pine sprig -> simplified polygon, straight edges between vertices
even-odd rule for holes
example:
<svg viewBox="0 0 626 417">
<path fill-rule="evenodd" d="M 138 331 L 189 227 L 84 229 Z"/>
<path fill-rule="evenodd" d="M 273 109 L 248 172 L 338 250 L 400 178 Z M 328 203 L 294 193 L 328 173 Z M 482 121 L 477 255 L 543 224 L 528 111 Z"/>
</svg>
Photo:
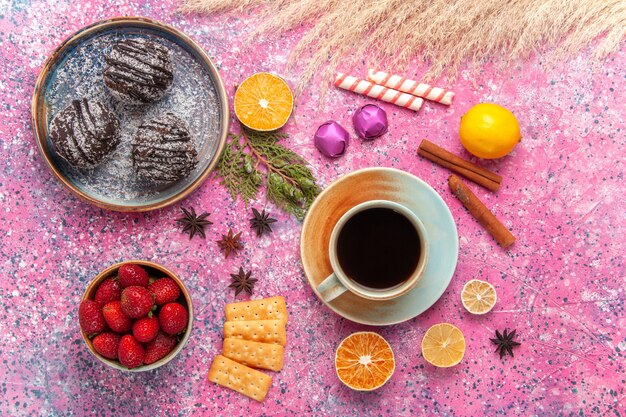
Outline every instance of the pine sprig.
<svg viewBox="0 0 626 417">
<path fill-rule="evenodd" d="M 320 190 L 315 179 L 306 162 L 301 156 L 279 144 L 279 140 L 287 138 L 287 134 L 272 132 L 253 132 L 247 130 L 238 135 L 229 134 L 228 140 L 218 165 L 218 174 L 221 178 L 221 184 L 226 186 L 234 200 L 239 196 L 246 205 L 257 196 L 261 185 L 265 183 L 266 193 L 266 198 L 301 221 Z"/>
<path fill-rule="evenodd" d="M 234 200 L 240 196 L 246 205 L 258 195 L 258 190 L 262 182 L 262 178 L 251 165 L 252 161 L 246 150 L 247 144 L 241 141 L 241 137 L 229 133 L 229 140 L 222 154 L 218 167 L 218 173 L 221 178 L 221 184 L 226 186 Z"/>
</svg>

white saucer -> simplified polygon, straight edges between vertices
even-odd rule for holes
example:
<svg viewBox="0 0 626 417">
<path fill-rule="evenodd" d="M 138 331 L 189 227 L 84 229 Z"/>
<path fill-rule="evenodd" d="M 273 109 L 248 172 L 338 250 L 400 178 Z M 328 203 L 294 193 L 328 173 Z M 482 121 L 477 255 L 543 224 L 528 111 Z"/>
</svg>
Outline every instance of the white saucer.
<svg viewBox="0 0 626 417">
<path fill-rule="evenodd" d="M 358 323 L 381 326 L 395 324 L 414 318 L 432 306 L 441 296 L 448 286 L 455 271 L 458 255 L 458 236 L 455 222 L 446 204 L 433 188 L 420 179 L 409 173 L 395 169 L 378 167 L 364 169 L 353 172 L 335 181 L 319 195 L 309 210 L 304 222 L 301 237 L 301 258 L 305 274 L 313 290 L 323 303 L 316 288 L 332 271 L 328 254 L 328 244 L 333 227 L 342 215 L 353 206 L 365 201 L 380 199 L 393 201 L 402 204 L 414 212 L 424 224 L 427 231 L 429 242 L 429 259 L 424 275 L 415 288 L 408 293 L 393 300 L 375 301 L 361 298 L 348 291 L 326 305 L 341 316 Z"/>
</svg>

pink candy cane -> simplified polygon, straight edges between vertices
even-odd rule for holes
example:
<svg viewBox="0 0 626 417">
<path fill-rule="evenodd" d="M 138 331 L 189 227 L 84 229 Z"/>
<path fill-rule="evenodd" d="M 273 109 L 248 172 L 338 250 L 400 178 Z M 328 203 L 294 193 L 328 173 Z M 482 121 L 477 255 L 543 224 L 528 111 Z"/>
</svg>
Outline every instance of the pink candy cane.
<svg viewBox="0 0 626 417">
<path fill-rule="evenodd" d="M 423 99 L 413 95 L 407 94 L 366 81 L 338 72 L 334 83 L 337 87 L 387 102 L 416 111 L 420 109 L 423 103 Z"/>
<path fill-rule="evenodd" d="M 454 96 L 454 93 L 437 87 L 433 87 L 427 84 L 417 82 L 406 78 L 381 71 L 376 71 L 371 68 L 368 72 L 368 79 L 377 84 L 413 95 L 417 96 L 446 105 L 450 105 Z"/>
</svg>

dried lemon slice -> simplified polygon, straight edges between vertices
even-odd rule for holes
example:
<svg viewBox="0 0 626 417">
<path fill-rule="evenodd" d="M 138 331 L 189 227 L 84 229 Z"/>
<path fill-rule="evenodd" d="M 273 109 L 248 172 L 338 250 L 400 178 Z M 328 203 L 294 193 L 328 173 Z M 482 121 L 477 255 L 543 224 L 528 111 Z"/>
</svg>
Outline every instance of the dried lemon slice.
<svg viewBox="0 0 626 417">
<path fill-rule="evenodd" d="M 272 74 L 263 72 L 254 74 L 243 81 L 238 87 L 234 97 L 234 110 L 237 117 L 244 126 L 257 131 L 272 131 L 284 126 L 291 115 L 294 101 L 292 92 L 286 82 L 281 78 Z"/>
<path fill-rule="evenodd" d="M 429 328 L 425 334 L 421 345 L 423 358 L 433 365 L 439 367 L 450 367 L 460 363 L 464 355 L 466 345 L 464 337 L 461 331 L 453 325 L 448 323 L 440 323 Z"/>
<path fill-rule="evenodd" d="M 476 279 L 474 279 L 467 282 L 462 289 L 461 295 L 462 303 L 466 310 L 473 314 L 480 315 L 484 314 L 492 310 L 497 300 L 496 290 L 490 283 Z"/>
<path fill-rule="evenodd" d="M 344 339 L 336 350 L 335 366 L 338 377 L 346 386 L 359 391 L 371 391 L 380 387 L 386 383 L 395 371 L 395 361 L 392 349 L 387 341 L 381 336 L 373 332 L 356 332 Z"/>
</svg>

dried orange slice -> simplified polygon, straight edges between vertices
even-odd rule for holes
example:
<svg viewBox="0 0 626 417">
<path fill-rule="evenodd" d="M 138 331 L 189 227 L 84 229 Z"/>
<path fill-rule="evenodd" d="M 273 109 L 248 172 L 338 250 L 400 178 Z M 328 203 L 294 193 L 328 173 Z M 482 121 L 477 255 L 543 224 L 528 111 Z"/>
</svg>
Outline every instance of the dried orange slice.
<svg viewBox="0 0 626 417">
<path fill-rule="evenodd" d="M 466 310 L 473 314 L 481 315 L 491 311 L 497 300 L 496 290 L 490 283 L 476 279 L 474 279 L 467 282 L 462 289 L 461 297 L 462 303 Z"/>
<path fill-rule="evenodd" d="M 335 366 L 338 377 L 346 386 L 359 391 L 372 391 L 384 385 L 394 373 L 395 363 L 393 352 L 388 342 L 381 336 L 373 332 L 356 332 L 344 339 L 337 349 L 335 359 Z"/>
<path fill-rule="evenodd" d="M 292 113 L 293 103 L 293 94 L 286 82 L 278 76 L 264 72 L 253 75 L 244 80 L 238 87 L 234 97 L 234 106 L 235 114 L 242 124 L 251 129 L 259 131 L 272 131 L 284 126 Z"/>
<path fill-rule="evenodd" d="M 450 367 L 460 363 L 464 355 L 466 345 L 464 337 L 461 331 L 453 325 L 448 323 L 440 323 L 429 328 L 424 336 L 421 346 L 424 359 L 433 365 L 440 367 Z"/>
</svg>

